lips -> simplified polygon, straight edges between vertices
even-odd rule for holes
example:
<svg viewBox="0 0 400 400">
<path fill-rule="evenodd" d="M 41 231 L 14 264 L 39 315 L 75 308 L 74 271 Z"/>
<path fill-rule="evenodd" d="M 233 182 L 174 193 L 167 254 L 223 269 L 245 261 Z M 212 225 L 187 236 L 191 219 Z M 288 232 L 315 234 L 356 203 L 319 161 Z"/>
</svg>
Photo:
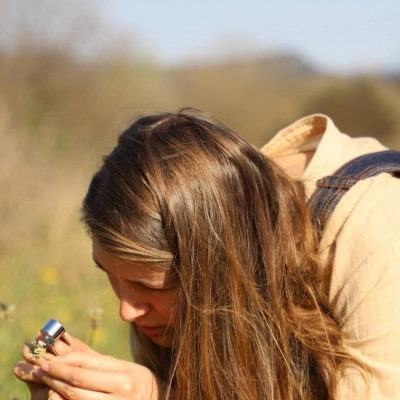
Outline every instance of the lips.
<svg viewBox="0 0 400 400">
<path fill-rule="evenodd" d="M 154 327 L 148 326 L 141 326 L 137 325 L 137 328 L 145 335 L 149 337 L 159 337 L 164 336 L 165 333 L 167 328 L 166 326 L 158 326 Z"/>
</svg>

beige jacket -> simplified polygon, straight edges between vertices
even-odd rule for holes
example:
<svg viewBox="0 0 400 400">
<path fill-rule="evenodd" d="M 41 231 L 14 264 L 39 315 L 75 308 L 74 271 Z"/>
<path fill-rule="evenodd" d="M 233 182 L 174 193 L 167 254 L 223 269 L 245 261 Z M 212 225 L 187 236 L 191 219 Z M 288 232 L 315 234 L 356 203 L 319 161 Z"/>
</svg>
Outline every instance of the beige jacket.
<svg viewBox="0 0 400 400">
<path fill-rule="evenodd" d="M 343 197 L 328 222 L 321 244 L 322 257 L 327 257 L 329 245 L 336 239 L 336 248 L 329 297 L 336 311 L 343 319 L 343 328 L 349 345 L 356 354 L 371 370 L 368 396 L 364 384 L 357 374 L 347 374 L 340 382 L 337 396 L 337 400 L 356 400 L 360 399 L 383 400 L 400 399 L 400 180 L 388 174 L 381 175 L 359 182 Z M 332 173 L 347 161 L 360 155 L 385 149 L 379 142 L 371 138 L 352 138 L 340 132 L 328 117 L 319 114 L 303 118 L 280 132 L 260 150 L 265 154 L 277 160 L 282 156 L 291 156 L 295 158 L 304 152 L 315 151 L 300 178 L 304 183 L 308 197 L 314 192 L 316 180 Z M 289 173 L 296 173 L 296 166 L 286 162 L 285 167 Z"/>
</svg>

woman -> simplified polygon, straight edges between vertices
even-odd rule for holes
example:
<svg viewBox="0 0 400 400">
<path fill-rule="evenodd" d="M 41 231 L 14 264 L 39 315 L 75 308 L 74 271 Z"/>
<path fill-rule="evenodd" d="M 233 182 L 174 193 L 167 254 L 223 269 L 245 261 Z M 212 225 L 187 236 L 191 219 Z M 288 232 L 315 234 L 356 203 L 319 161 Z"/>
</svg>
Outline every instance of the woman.
<svg viewBox="0 0 400 400">
<path fill-rule="evenodd" d="M 93 240 L 93 257 L 99 268 L 105 271 L 120 302 L 120 316 L 132 325 L 132 340 L 136 363 L 128 363 L 97 354 L 76 339 L 70 337 L 71 349 L 59 341 L 58 354 L 69 353 L 46 360 L 29 361 L 36 366 L 21 363 L 15 368 L 18 377 L 30 383 L 32 399 L 46 399 L 49 386 L 51 399 L 157 399 L 166 398 L 189 399 L 333 399 L 338 382 L 349 364 L 358 365 L 346 349 L 340 329 L 323 289 L 329 279 L 329 266 L 322 267 L 318 260 L 316 235 L 310 222 L 302 186 L 292 180 L 276 165 L 222 124 L 196 111 L 185 109 L 175 114 L 167 113 L 140 118 L 121 135 L 117 145 L 94 176 L 83 204 L 83 219 Z"/>
</svg>

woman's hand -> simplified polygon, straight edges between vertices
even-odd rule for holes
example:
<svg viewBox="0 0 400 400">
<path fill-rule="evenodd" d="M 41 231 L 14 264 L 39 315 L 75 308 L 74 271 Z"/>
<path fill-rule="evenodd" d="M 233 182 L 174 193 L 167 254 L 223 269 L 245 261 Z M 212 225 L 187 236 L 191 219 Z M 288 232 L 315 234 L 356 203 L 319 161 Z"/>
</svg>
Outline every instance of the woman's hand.
<svg viewBox="0 0 400 400">
<path fill-rule="evenodd" d="M 23 349 L 23 354 L 25 361 L 22 361 L 16 364 L 14 368 L 14 373 L 18 378 L 26 383 L 31 395 L 31 400 L 47 400 L 50 398 L 49 393 L 49 387 L 43 383 L 41 379 L 37 375 L 40 365 L 56 357 L 48 352 L 46 352 L 43 358 L 36 358 L 29 357 L 30 349 L 25 345 Z M 64 334 L 69 344 L 66 343 L 66 341 L 60 340 L 54 346 L 58 355 L 63 355 L 75 350 L 76 351 L 85 352 L 91 354 L 98 354 L 83 342 L 71 336 L 67 333 Z M 52 399 L 57 400 L 63 398 L 53 395 Z M 42 339 L 41 335 L 37 334 L 36 340 Z"/>
<path fill-rule="evenodd" d="M 84 400 L 158 400 L 164 398 L 165 390 L 165 384 L 160 380 L 148 369 L 137 364 L 94 353 L 74 351 L 61 356 L 42 361 L 40 366 L 35 369 L 32 373 L 34 381 L 46 386 L 55 392 L 49 397 L 53 400 L 75 399 Z M 32 400 L 42 400 L 42 397 L 32 398 Z M 24 380 L 29 378 L 19 377 Z M 36 395 L 40 392 L 36 390 Z"/>
</svg>

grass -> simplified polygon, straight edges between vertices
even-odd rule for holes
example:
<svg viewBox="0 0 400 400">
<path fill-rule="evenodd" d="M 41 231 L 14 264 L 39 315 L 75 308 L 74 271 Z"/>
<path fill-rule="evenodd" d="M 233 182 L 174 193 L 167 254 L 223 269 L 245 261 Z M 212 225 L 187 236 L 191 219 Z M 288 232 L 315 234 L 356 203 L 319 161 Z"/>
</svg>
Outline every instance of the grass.
<svg viewBox="0 0 400 400">
<path fill-rule="evenodd" d="M 60 321 L 71 334 L 91 344 L 94 349 L 100 352 L 124 359 L 130 360 L 128 344 L 127 327 L 118 318 L 118 304 L 103 274 L 95 269 L 91 261 L 82 262 L 77 260 L 72 255 L 71 264 L 47 265 L 22 259 L 8 260 L 7 265 L 0 265 L 4 275 L 0 288 L 2 305 L 0 315 L 0 391 L 2 400 L 14 398 L 21 400 L 30 398 L 24 384 L 18 381 L 14 376 L 12 370 L 13 365 L 21 359 L 21 351 L 25 340 L 33 340 L 37 332 L 49 318 L 54 318 Z"/>
<path fill-rule="evenodd" d="M 38 268 L 38 274 L 33 274 L 28 281 L 14 283 L 14 293 L 1 294 L 11 302 L 3 305 L 4 312 L 0 321 L 1 336 L 0 342 L 0 392 L 3 398 L 28 399 L 28 394 L 25 385 L 16 380 L 12 372 L 12 367 L 21 357 L 21 350 L 25 340 L 33 340 L 37 332 L 49 318 L 54 318 L 60 321 L 71 334 L 89 343 L 95 350 L 124 359 L 130 359 L 126 327 L 118 318 L 118 305 L 106 282 L 97 276 L 96 271 L 93 271 L 93 277 L 81 275 L 76 281 L 66 281 L 61 278 L 63 272 L 54 267 Z M 101 320 L 97 319 L 101 310 Z M 27 270 L 28 264 L 22 269 Z"/>
</svg>

